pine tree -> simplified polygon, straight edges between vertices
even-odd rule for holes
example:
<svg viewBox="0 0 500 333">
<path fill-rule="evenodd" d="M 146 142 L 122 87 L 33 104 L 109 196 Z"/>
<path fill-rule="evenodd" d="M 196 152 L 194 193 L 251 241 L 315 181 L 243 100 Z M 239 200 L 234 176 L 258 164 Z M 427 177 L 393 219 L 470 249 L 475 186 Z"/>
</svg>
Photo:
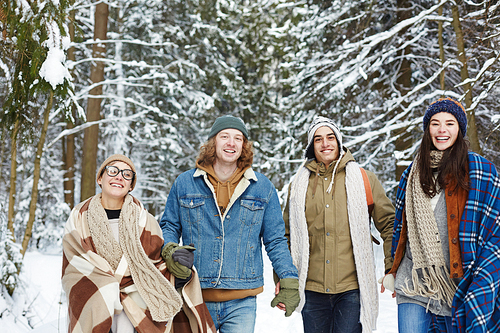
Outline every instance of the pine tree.
<svg viewBox="0 0 500 333">
<path fill-rule="evenodd" d="M 66 28 L 66 15 L 67 1 L 63 0 L 56 4 L 51 2 L 42 4 L 12 1 L 3 2 L 1 7 L 3 28 L 6 43 L 10 44 L 12 51 L 10 55 L 15 66 L 9 76 L 11 80 L 8 84 L 11 89 L 3 105 L 4 112 L 0 116 L 3 129 L 14 127 L 11 154 L 12 165 L 11 172 L 11 193 L 9 199 L 9 215 L 8 228 L 11 233 L 11 240 L 15 241 L 15 234 L 18 229 L 14 225 L 13 201 L 15 197 L 13 191 L 17 182 L 16 153 L 18 139 L 24 144 L 29 144 L 35 142 L 38 147 L 33 162 L 33 178 L 31 194 L 31 201 L 25 226 L 21 250 L 21 255 L 25 253 L 31 238 L 33 225 L 35 218 L 38 193 L 38 182 L 40 178 L 40 165 L 50 113 L 53 106 L 53 97 L 64 98 L 70 87 L 66 68 L 61 63 L 61 55 L 67 46 L 65 42 Z M 39 139 L 36 134 L 41 124 L 42 129 Z M 43 111 L 43 115 L 39 114 L 40 105 Z M 11 287 L 13 292 L 15 286 Z"/>
</svg>

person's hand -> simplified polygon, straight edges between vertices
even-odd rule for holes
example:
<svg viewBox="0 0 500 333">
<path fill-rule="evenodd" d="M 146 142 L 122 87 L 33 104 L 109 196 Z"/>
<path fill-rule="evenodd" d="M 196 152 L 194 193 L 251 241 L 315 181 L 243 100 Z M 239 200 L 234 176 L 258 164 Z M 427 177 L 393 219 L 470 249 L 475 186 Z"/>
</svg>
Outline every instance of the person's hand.
<svg viewBox="0 0 500 333">
<path fill-rule="evenodd" d="M 180 279 L 187 279 L 190 275 L 194 260 L 194 256 L 193 252 L 195 249 L 192 244 L 185 246 L 179 246 L 177 243 L 169 242 L 164 247 L 161 254 L 165 261 L 167 265 L 168 270 L 176 277 Z"/>
<path fill-rule="evenodd" d="M 386 289 L 392 292 L 392 297 L 394 298 L 396 297 L 395 286 L 395 276 L 392 274 L 386 274 L 385 276 L 381 277 L 378 281 L 381 285 L 381 293 L 384 293 Z"/>
<path fill-rule="evenodd" d="M 280 283 L 279 280 L 275 286 L 275 296 L 279 294 L 280 288 Z M 286 308 L 284 304 L 280 302 L 276 306 L 279 310 L 286 311 Z"/>
<path fill-rule="evenodd" d="M 299 289 L 299 283 L 297 279 L 291 278 L 280 279 L 280 280 L 276 286 L 276 295 L 271 304 L 272 307 L 278 306 L 278 308 L 285 311 L 285 316 L 288 317 L 291 315 L 298 305 L 300 301 Z"/>
</svg>

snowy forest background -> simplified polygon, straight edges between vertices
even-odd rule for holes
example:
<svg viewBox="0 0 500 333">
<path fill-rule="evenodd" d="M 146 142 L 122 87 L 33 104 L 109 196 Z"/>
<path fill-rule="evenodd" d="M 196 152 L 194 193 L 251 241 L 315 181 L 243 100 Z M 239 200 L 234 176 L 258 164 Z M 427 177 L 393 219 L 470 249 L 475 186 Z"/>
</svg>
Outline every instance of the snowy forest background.
<svg viewBox="0 0 500 333">
<path fill-rule="evenodd" d="M 392 198 L 400 175 L 412 159 L 422 133 L 422 115 L 429 103 L 445 95 L 461 100 L 468 112 L 468 136 L 472 149 L 500 166 L 500 71 L 500 5 L 496 1 L 468 0 L 303 0 L 107 0 L 0 0 L 0 280 L 2 298 L 8 299 L 20 288 L 19 275 L 26 250 L 60 253 L 64 225 L 72 207 L 96 192 L 96 167 L 109 155 L 122 152 L 133 160 L 138 170 L 138 182 L 134 193 L 154 216 L 160 217 L 171 185 L 179 174 L 193 167 L 200 146 L 205 140 L 215 118 L 224 114 L 239 116 L 246 122 L 255 150 L 254 168 L 268 176 L 282 194 L 301 160 L 309 123 L 316 114 L 330 117 L 340 125 L 345 144 L 362 166 L 375 172 Z"/>
</svg>

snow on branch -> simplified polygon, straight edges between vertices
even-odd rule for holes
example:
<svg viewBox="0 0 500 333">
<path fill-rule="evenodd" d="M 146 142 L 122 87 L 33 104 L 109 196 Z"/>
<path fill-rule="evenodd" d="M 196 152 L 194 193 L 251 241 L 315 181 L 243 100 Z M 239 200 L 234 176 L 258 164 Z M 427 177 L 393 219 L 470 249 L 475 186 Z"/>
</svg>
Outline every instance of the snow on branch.
<svg viewBox="0 0 500 333">
<path fill-rule="evenodd" d="M 52 147 L 57 141 L 66 136 L 77 133 L 84 130 L 89 127 L 95 125 L 114 122 L 118 121 L 123 122 L 129 122 L 141 117 L 149 112 L 149 110 L 145 110 L 127 117 L 112 118 L 97 120 L 98 121 L 87 122 L 83 124 L 70 129 L 63 130 L 56 138 L 46 145 L 45 149 Z"/>
<path fill-rule="evenodd" d="M 483 75 L 500 57 L 500 53 L 498 53 L 496 57 L 488 59 L 483 65 L 481 69 L 478 73 L 475 78 L 468 78 L 456 86 L 458 87 L 470 83 L 472 88 L 474 86 L 476 82 L 480 80 Z"/>
<path fill-rule="evenodd" d="M 367 78 L 366 72 L 370 72 L 367 68 L 373 68 L 375 64 L 372 64 L 369 55 L 373 50 L 383 42 L 398 35 L 403 30 L 413 26 L 423 20 L 427 20 L 431 18 L 436 19 L 431 14 L 450 0 L 441 0 L 440 3 L 427 10 L 423 11 L 418 15 L 400 22 L 389 30 L 373 35 L 369 36 L 358 42 L 352 43 L 347 41 L 340 47 L 339 51 L 329 57 L 335 60 L 330 61 L 332 65 L 336 63 L 341 63 L 341 67 L 334 77 L 331 78 L 323 84 L 326 85 L 330 82 L 342 78 L 341 82 L 338 82 L 335 86 L 330 89 L 331 92 L 336 91 L 342 92 L 345 88 L 354 84 L 360 77 Z M 354 54 L 358 54 L 353 59 L 346 63 L 345 60 Z M 375 57 L 377 65 L 381 61 L 379 57 Z M 383 50 L 389 53 L 395 53 L 395 50 Z M 386 58 L 390 56 L 388 54 L 383 57 Z M 418 40 L 416 37 L 412 40 Z"/>
<path fill-rule="evenodd" d="M 65 59 L 66 57 L 64 52 L 68 49 L 70 43 L 70 39 L 67 35 L 62 37 L 57 22 L 53 21 L 46 23 L 47 26 L 48 38 L 42 45 L 48 48 L 47 58 L 45 60 L 42 64 L 39 73 L 41 77 L 51 85 L 54 90 L 56 89 L 57 85 L 63 84 L 65 80 L 71 81 L 72 78 L 68 70 L 64 65 Z"/>
<path fill-rule="evenodd" d="M 369 36 L 361 41 L 354 43 L 344 43 L 344 50 L 348 52 L 352 52 L 356 51 L 360 48 L 363 48 L 363 51 L 359 54 L 367 54 L 374 47 L 380 43 L 384 41 L 397 35 L 400 31 L 412 26 L 416 23 L 422 20 L 427 19 L 428 16 L 450 0 L 440 0 L 442 1 L 438 4 L 425 11 L 423 11 L 418 15 L 409 19 L 407 19 L 397 24 L 389 30 L 373 35 Z"/>
</svg>

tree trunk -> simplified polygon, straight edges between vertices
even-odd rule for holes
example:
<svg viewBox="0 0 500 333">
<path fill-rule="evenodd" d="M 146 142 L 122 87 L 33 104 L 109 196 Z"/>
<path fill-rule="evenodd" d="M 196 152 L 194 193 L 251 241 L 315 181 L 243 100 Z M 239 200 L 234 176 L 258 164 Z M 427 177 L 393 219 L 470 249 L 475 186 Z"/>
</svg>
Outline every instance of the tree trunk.
<svg viewBox="0 0 500 333">
<path fill-rule="evenodd" d="M 97 124 L 85 129 L 84 135 L 81 180 L 81 202 L 95 194 L 95 175 L 96 171 L 98 142 L 99 128 Z M 106 40 L 108 15 L 109 10 L 107 3 L 100 3 L 96 5 L 95 16 L 94 34 L 93 55 L 93 59 L 104 58 L 106 50 L 104 45 L 96 42 L 98 40 Z M 100 120 L 100 110 L 102 98 L 97 97 L 95 98 L 89 98 L 87 105 L 87 122 Z M 100 61 L 96 61 L 92 64 L 90 79 L 93 84 L 104 81 L 104 63 Z M 90 91 L 90 95 L 97 96 L 102 95 L 102 85 L 99 85 Z"/>
<path fill-rule="evenodd" d="M 0 7 L 0 20 L 1 22 L 5 22 L 6 18 L 6 16 L 2 9 Z M 4 23 L 4 28 L 1 32 L 2 39 L 5 40 L 7 36 L 6 26 Z"/>
<path fill-rule="evenodd" d="M 443 33 L 443 23 L 440 19 L 440 21 L 438 21 L 438 40 L 440 52 L 440 60 L 442 65 L 444 64 L 445 60 L 444 48 Z M 445 86 L 445 71 L 442 71 L 440 75 L 440 87 L 444 92 Z M 443 14 L 443 6 L 440 6 L 438 10 L 438 14 L 441 18 Z"/>
<path fill-rule="evenodd" d="M 396 82 L 397 82 L 396 86 L 402 96 L 406 95 L 411 88 L 411 81 L 412 73 L 410 61 L 403 55 L 407 55 L 411 53 L 411 48 L 408 44 L 404 50 L 398 52 L 398 57 L 402 57 L 402 60 Z M 405 128 L 395 131 L 396 138 L 395 143 L 395 151 L 401 152 L 406 150 L 412 146 L 412 139 L 407 127 Z M 401 22 L 412 17 L 411 12 L 411 4 L 404 0 L 398 0 L 398 22 Z M 405 160 L 396 160 L 396 181 L 400 180 L 402 174 L 407 167 L 407 163 L 400 163 Z M 404 107 L 408 106 L 408 102 L 402 102 Z M 403 33 L 407 30 L 401 32 Z M 399 112 L 400 110 L 395 111 Z"/>
<path fill-rule="evenodd" d="M 65 201 L 71 209 L 74 207 L 74 193 L 75 187 L 74 182 L 75 168 L 74 170 L 75 161 L 75 157 L 74 153 L 75 149 L 75 135 L 71 134 L 63 139 L 63 162 L 65 174 L 64 175 L 64 195 Z M 75 19 L 75 12 L 73 9 L 70 13 L 69 32 L 71 41 L 74 42 L 75 28 L 73 23 Z M 68 122 L 66 128 L 70 129 L 74 128 L 75 114 L 75 108 L 73 104 L 72 109 L 72 121 Z M 76 60 L 75 56 L 74 47 L 70 47 L 67 54 L 68 60 L 74 61 Z"/>
<path fill-rule="evenodd" d="M 64 175 L 64 199 L 70 208 L 71 210 L 74 206 L 74 195 L 75 185 L 74 181 L 75 171 L 75 158 L 74 154 L 75 148 L 75 135 L 71 134 L 64 138 L 63 145 L 63 151 Z M 71 130 L 74 126 L 72 123 L 68 122 L 66 128 Z"/>
<path fill-rule="evenodd" d="M 472 89 L 471 84 L 467 82 L 468 83 L 463 84 L 465 95 L 464 103 L 467 110 L 468 129 L 467 131 L 471 147 L 471 149 L 479 154 L 482 154 L 482 152 L 479 141 L 475 119 L 475 110 L 469 108 L 472 106 Z M 458 57 L 459 61 L 462 63 L 461 74 L 461 80 L 464 82 L 469 79 L 469 76 L 465 51 L 465 45 L 460 21 L 458 5 L 452 6 L 453 26 L 456 34 Z"/>
<path fill-rule="evenodd" d="M 17 136 L 19 129 L 20 125 L 20 121 L 16 120 L 14 125 L 14 129 L 12 133 L 11 142 L 11 160 L 10 183 L 9 199 L 8 214 L 8 219 L 7 228 L 11 231 L 12 235 L 12 241 L 15 242 L 14 222 L 15 214 L 14 208 L 15 208 L 16 189 L 17 169 Z"/>
<path fill-rule="evenodd" d="M 6 142 L 5 138 L 6 138 L 7 129 L 6 128 L 2 128 L 2 133 L 0 141 L 1 148 L 0 151 L 0 183 L 2 183 L 4 182 L 3 175 L 3 170 L 4 156 L 5 152 Z"/>
<path fill-rule="evenodd" d="M 22 247 L 21 252 L 24 257 L 25 253 L 32 235 L 32 231 L 35 218 L 36 209 L 38 194 L 38 185 L 40 177 L 41 170 L 40 169 L 40 164 L 47 131 L 49 122 L 49 115 L 52 108 L 54 92 L 51 90 L 45 111 L 44 110 L 43 124 L 40 137 L 37 148 L 37 152 L 35 158 L 34 164 L 33 179 L 31 198 L 29 209 L 29 217 L 26 228 L 24 236 L 22 243 Z"/>
</svg>

